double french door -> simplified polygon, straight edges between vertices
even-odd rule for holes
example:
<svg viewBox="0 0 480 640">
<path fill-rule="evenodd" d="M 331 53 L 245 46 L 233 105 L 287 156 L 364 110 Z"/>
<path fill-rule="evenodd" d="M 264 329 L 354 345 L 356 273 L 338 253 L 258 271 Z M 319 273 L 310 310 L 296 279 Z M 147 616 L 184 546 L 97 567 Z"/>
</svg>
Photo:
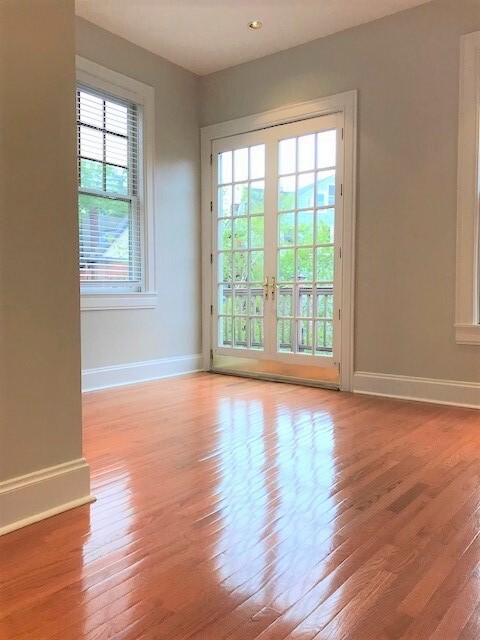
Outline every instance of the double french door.
<svg viewBox="0 0 480 640">
<path fill-rule="evenodd" d="M 278 126 L 214 141 L 212 151 L 213 198 L 212 202 L 213 230 L 212 275 L 213 279 L 212 330 L 212 369 L 277 377 L 298 378 L 338 386 L 340 366 L 341 239 L 342 235 L 343 158 L 342 115 L 334 114 Z"/>
</svg>

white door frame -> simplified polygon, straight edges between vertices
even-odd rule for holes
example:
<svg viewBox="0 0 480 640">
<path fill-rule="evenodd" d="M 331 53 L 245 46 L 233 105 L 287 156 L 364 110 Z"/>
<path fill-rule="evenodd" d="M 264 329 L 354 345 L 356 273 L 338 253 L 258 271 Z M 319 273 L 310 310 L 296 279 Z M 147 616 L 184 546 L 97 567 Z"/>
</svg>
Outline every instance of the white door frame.
<svg viewBox="0 0 480 640">
<path fill-rule="evenodd" d="M 356 178 L 357 106 L 357 90 L 347 92 L 208 126 L 201 129 L 202 244 L 202 343 L 203 365 L 205 370 L 210 370 L 210 350 L 212 346 L 211 314 L 212 296 L 212 221 L 211 204 L 213 200 L 211 168 L 212 140 L 245 133 L 273 126 L 333 113 L 342 113 L 344 118 L 344 147 L 345 151 L 344 172 L 342 262 L 343 262 L 342 278 L 341 360 L 340 389 L 351 392 L 353 383 L 354 325 L 355 244 Z"/>
</svg>

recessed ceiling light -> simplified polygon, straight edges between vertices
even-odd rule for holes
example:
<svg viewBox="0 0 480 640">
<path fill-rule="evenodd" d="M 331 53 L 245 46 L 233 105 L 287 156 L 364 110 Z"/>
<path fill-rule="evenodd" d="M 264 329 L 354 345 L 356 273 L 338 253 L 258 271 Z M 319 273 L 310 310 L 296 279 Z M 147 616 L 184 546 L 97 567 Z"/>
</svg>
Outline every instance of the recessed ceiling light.
<svg viewBox="0 0 480 640">
<path fill-rule="evenodd" d="M 251 22 L 248 25 L 250 29 L 255 30 L 259 30 L 262 26 L 262 22 L 256 20 Z"/>
</svg>

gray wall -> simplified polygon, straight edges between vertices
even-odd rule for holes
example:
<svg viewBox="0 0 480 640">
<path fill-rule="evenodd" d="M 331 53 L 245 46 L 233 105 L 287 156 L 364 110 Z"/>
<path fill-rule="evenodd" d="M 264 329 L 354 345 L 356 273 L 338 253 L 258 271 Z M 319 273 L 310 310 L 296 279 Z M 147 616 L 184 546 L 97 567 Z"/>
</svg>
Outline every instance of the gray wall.
<svg viewBox="0 0 480 640">
<path fill-rule="evenodd" d="M 158 306 L 155 310 L 82 311 L 82 365 L 84 369 L 200 353 L 200 292 L 199 131 L 198 111 L 199 103 L 199 81 L 197 76 L 78 17 L 76 23 L 77 54 L 111 69 L 154 87 L 155 92 L 156 134 L 156 195 L 155 225 L 156 229 Z"/>
<path fill-rule="evenodd" d="M 480 2 L 476 0 L 436 0 L 431 3 L 319 40 L 202 78 L 202 126 L 352 89 L 359 89 L 359 123 L 355 356 L 355 370 L 455 380 L 476 381 L 480 380 L 480 348 L 456 345 L 454 335 L 457 136 L 458 127 L 459 41 L 460 35 L 480 29 Z"/>
<path fill-rule="evenodd" d="M 78 458 L 82 455 L 81 434 L 79 286 L 78 265 L 78 217 L 76 201 L 76 181 L 74 27 L 74 0 L 2 0 L 0 7 L 0 481 Z"/>
</svg>

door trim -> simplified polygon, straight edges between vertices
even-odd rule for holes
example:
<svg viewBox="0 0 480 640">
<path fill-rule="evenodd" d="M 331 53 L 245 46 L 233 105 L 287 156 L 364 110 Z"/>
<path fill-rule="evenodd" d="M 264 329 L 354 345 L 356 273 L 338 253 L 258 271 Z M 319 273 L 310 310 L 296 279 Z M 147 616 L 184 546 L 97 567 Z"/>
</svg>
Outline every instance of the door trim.
<svg viewBox="0 0 480 640">
<path fill-rule="evenodd" d="M 201 131 L 201 167 L 202 217 L 201 228 L 202 250 L 202 349 L 204 370 L 210 370 L 210 351 L 212 343 L 211 319 L 212 289 L 211 261 L 212 247 L 212 216 L 210 208 L 213 199 L 210 158 L 213 140 L 234 135 L 242 134 L 278 125 L 334 113 L 342 113 L 344 120 L 344 181 L 342 261 L 343 261 L 342 282 L 341 362 L 340 387 L 342 391 L 351 391 L 353 384 L 354 354 L 354 311 L 356 180 L 357 112 L 357 90 L 348 92 L 280 108 L 241 118 L 203 127 Z"/>
</svg>

